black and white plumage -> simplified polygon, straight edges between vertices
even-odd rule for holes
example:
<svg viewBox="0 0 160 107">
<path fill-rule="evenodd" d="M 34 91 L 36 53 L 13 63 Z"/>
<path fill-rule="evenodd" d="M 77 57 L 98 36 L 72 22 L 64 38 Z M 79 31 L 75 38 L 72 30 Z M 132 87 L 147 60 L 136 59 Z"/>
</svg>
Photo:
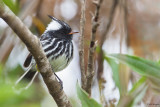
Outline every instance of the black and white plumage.
<svg viewBox="0 0 160 107">
<path fill-rule="evenodd" d="M 45 53 L 51 64 L 53 68 L 53 69 L 55 72 L 63 70 L 69 63 L 72 60 L 73 56 L 73 45 L 71 40 L 69 40 L 58 38 L 49 38 L 49 42 L 44 39 L 40 39 L 41 43 Z"/>
<path fill-rule="evenodd" d="M 68 63 L 69 64 L 73 57 L 73 50 L 72 35 L 78 32 L 71 32 L 72 30 L 70 26 L 64 22 L 55 18 L 51 16 L 49 16 L 52 20 L 50 24 L 48 26 L 45 31 L 40 38 L 40 42 L 45 53 L 52 67 L 54 72 L 57 72 L 62 70 L 67 67 Z M 31 71 L 36 71 L 36 63 L 34 59 L 31 54 L 29 54 L 24 63 L 24 67 L 29 67 L 28 71 L 33 70 Z M 15 83 L 17 84 L 22 78 Z M 26 72 L 27 73 L 23 75 L 25 75 L 28 73 Z M 60 80 L 58 77 L 57 78 Z"/>
</svg>

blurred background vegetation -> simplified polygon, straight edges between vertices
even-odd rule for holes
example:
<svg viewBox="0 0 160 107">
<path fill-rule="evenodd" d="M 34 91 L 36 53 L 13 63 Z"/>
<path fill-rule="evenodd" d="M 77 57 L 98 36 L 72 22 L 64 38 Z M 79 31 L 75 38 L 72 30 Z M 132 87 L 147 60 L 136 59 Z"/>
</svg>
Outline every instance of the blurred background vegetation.
<svg viewBox="0 0 160 107">
<path fill-rule="evenodd" d="M 100 20 L 99 18 L 100 25 L 98 29 L 97 36 L 98 44 L 106 29 L 106 26 L 109 22 L 110 13 L 113 8 L 112 4 L 116 1 L 119 1 L 119 5 L 116 7 L 111 25 L 109 31 L 106 35 L 106 39 L 103 45 L 103 50 L 107 53 L 104 64 L 103 81 L 103 85 L 98 85 L 99 81 L 95 75 L 93 82 L 92 98 L 106 107 L 113 107 L 117 105 L 124 107 L 134 106 L 137 107 L 151 107 L 155 105 L 160 106 L 159 83 L 159 66 L 158 62 L 160 58 L 160 19 L 160 0 L 152 1 L 150 0 L 103 0 L 100 12 Z M 42 83 L 40 75 L 36 79 L 30 88 L 21 92 L 16 91 L 13 87 L 15 82 L 25 71 L 22 65 L 28 53 L 27 49 L 21 41 L 16 35 L 2 19 L 0 19 L 0 107 L 57 107 L 48 93 L 43 82 Z M 79 31 L 79 25 L 81 13 L 81 0 L 3 0 L 8 7 L 16 14 L 35 35 L 40 36 L 44 32 L 45 28 L 50 21 L 47 15 L 51 15 L 68 23 L 74 31 Z M 75 49 L 75 57 L 68 69 L 64 70 L 65 72 L 74 71 L 69 73 L 59 73 L 60 77 L 64 82 L 64 90 L 69 97 L 74 106 L 75 107 L 79 107 L 81 103 L 77 99 L 76 91 L 71 91 L 76 89 L 76 83 L 80 76 L 79 61 L 78 59 L 79 33 L 73 37 Z M 89 45 L 92 24 L 91 23 L 92 16 L 90 13 L 95 11 L 95 7 L 92 2 L 88 0 L 86 3 L 86 10 L 85 39 L 85 63 L 87 63 L 87 53 Z M 145 58 L 143 59 L 131 56 L 107 55 L 113 53 L 122 53 L 134 55 Z M 120 5 L 121 2 L 125 2 L 126 10 L 123 10 Z M 27 81 L 19 85 L 22 87 L 29 82 Z M 145 72 L 147 68 L 154 73 Z M 97 56 L 95 53 L 95 59 Z"/>
</svg>

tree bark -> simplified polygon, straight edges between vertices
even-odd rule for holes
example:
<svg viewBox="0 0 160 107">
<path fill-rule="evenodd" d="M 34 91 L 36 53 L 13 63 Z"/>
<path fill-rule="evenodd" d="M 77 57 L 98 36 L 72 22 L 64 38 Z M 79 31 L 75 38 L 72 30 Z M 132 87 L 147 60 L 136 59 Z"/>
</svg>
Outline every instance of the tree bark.
<svg viewBox="0 0 160 107">
<path fill-rule="evenodd" d="M 96 38 L 96 32 L 99 25 L 98 18 L 99 20 L 99 12 L 101 5 L 103 1 L 104 0 L 100 0 L 96 1 L 93 1 L 93 3 L 94 3 L 96 7 L 95 14 L 93 15 L 92 22 L 92 27 L 91 38 L 89 50 L 88 55 L 88 62 L 87 66 L 86 79 L 86 85 L 85 87 L 86 93 L 87 91 L 90 96 L 91 94 L 91 92 L 92 80 L 95 72 L 94 67 L 94 54 L 96 46 L 96 42 L 95 44 Z"/>
</svg>

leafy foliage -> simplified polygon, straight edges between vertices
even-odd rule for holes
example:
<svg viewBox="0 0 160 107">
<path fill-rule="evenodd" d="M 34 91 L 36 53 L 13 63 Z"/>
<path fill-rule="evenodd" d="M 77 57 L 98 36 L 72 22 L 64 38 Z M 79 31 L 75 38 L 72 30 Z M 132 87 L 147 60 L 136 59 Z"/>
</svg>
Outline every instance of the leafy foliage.
<svg viewBox="0 0 160 107">
<path fill-rule="evenodd" d="M 148 77 L 160 79 L 160 65 L 159 63 L 144 59 L 139 57 L 127 55 L 119 54 L 111 54 L 107 56 L 113 59 L 117 60 L 125 64 L 135 71 L 139 73 L 140 75 Z"/>
<path fill-rule="evenodd" d="M 122 87 L 119 77 L 119 64 L 115 61 L 119 61 L 119 62 L 124 64 L 128 66 L 136 72 L 140 74 L 142 76 L 139 81 L 136 82 L 133 86 L 131 90 L 124 95 L 126 96 L 121 96 L 120 100 L 118 104 L 118 107 L 122 107 L 126 106 L 130 107 L 133 106 L 139 102 L 144 96 L 149 85 L 150 84 L 147 84 L 146 80 L 149 80 L 153 84 L 155 84 L 150 87 L 153 88 L 157 90 L 160 85 L 159 83 L 160 81 L 160 65 L 159 63 L 144 59 L 139 57 L 127 55 L 121 54 L 110 54 L 105 56 L 105 60 L 108 62 L 112 69 L 113 74 L 113 78 L 116 84 L 116 85 L 119 89 L 121 92 L 121 85 Z"/>
<path fill-rule="evenodd" d="M 101 105 L 92 98 L 89 97 L 88 93 L 87 93 L 82 89 L 80 87 L 78 83 L 77 84 L 76 86 L 77 90 L 77 94 L 79 98 L 81 101 L 82 107 L 102 107 L 102 105 Z"/>
</svg>

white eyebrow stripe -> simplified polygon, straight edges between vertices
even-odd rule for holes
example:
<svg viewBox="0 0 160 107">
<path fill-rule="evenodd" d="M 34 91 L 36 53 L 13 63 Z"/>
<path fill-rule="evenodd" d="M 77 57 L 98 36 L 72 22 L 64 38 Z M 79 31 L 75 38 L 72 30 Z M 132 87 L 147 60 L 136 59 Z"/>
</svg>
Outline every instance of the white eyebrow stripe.
<svg viewBox="0 0 160 107">
<path fill-rule="evenodd" d="M 47 29 L 46 27 L 46 31 L 53 30 L 59 30 L 62 26 L 59 22 L 52 20 L 53 21 L 49 23 Z"/>
</svg>

